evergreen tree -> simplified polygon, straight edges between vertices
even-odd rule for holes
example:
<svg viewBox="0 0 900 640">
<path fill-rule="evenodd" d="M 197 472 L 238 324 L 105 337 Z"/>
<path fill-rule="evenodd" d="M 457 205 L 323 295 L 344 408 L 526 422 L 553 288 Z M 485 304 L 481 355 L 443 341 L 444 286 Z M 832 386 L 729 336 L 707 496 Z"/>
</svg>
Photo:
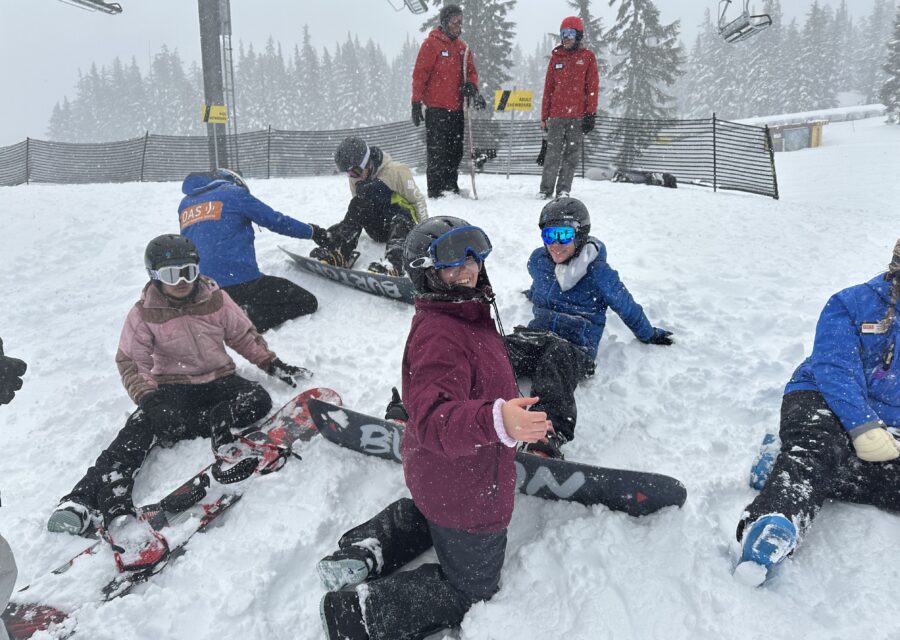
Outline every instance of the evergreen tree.
<svg viewBox="0 0 900 640">
<path fill-rule="evenodd" d="M 857 75 L 858 89 L 865 97 L 866 102 L 874 102 L 878 100 L 878 95 L 885 79 L 883 68 L 885 49 L 890 37 L 893 15 L 893 0 L 875 0 L 871 14 L 865 22 L 861 31 L 861 48 L 857 54 L 862 65 Z"/>
<path fill-rule="evenodd" d="M 391 63 L 389 74 L 389 98 L 390 110 L 392 114 L 391 121 L 409 120 L 411 116 L 410 108 L 411 102 L 411 96 L 412 74 L 420 42 L 407 36 L 398 55 Z"/>
<path fill-rule="evenodd" d="M 318 54 L 312 45 L 308 25 L 303 25 L 302 48 L 295 56 L 294 71 L 296 94 L 296 115 L 291 127 L 301 130 L 314 130 L 322 126 L 323 116 L 322 102 L 319 98 L 323 83 L 320 77 L 320 67 Z"/>
<path fill-rule="evenodd" d="M 900 123 L 900 6 L 898 6 L 894 22 L 892 39 L 888 42 L 886 61 L 882 68 L 885 74 L 885 79 L 879 93 L 879 100 L 887 107 L 888 123 Z"/>
<path fill-rule="evenodd" d="M 833 68 L 831 57 L 827 53 L 828 47 L 827 36 L 829 32 L 828 12 L 819 6 L 818 0 L 813 0 L 809 10 L 801 38 L 800 53 L 798 59 L 798 78 L 800 101 L 800 110 L 832 108 L 837 105 L 836 90 L 831 80 Z"/>
</svg>

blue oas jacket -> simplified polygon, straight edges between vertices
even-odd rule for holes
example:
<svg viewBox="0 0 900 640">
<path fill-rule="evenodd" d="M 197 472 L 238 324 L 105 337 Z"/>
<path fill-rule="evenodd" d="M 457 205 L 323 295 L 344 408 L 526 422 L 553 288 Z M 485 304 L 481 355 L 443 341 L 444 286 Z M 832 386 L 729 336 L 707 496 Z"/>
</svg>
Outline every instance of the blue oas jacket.
<svg viewBox="0 0 900 640">
<path fill-rule="evenodd" d="M 311 226 L 278 212 L 251 195 L 247 189 L 224 179 L 200 173 L 190 175 L 183 181 L 182 190 L 185 195 L 180 204 L 179 211 L 181 233 L 193 241 L 199 253 L 201 273 L 213 279 L 222 287 L 238 284 L 259 278 L 262 274 L 258 267 L 255 254 L 253 222 L 283 235 L 309 240 L 312 234 Z"/>
<path fill-rule="evenodd" d="M 829 299 L 818 320 L 812 354 L 797 368 L 785 389 L 785 393 L 803 390 L 814 390 L 821 393 L 846 430 L 853 431 L 854 436 L 882 425 L 880 421 L 894 427 L 900 427 L 900 367 L 897 363 L 900 349 L 900 310 L 896 313 L 891 326 L 883 333 L 877 333 L 876 324 L 885 317 L 890 301 L 890 283 L 883 274 L 865 283 L 842 290 Z"/>
<path fill-rule="evenodd" d="M 639 340 L 646 342 L 653 335 L 653 329 L 641 306 L 636 303 L 614 269 L 606 262 L 606 245 L 591 236 L 579 255 L 560 267 L 568 269 L 568 275 L 558 274 L 557 267 L 543 246 L 537 249 L 529 257 L 528 270 L 533 280 L 529 295 L 533 305 L 534 318 L 528 327 L 551 331 L 583 349 L 592 359 L 596 357 L 598 346 L 605 327 L 607 307 L 612 308 L 621 318 Z M 566 283 L 567 291 L 560 284 L 560 277 Z M 591 261 L 586 260 L 596 252 L 596 256 Z"/>
</svg>

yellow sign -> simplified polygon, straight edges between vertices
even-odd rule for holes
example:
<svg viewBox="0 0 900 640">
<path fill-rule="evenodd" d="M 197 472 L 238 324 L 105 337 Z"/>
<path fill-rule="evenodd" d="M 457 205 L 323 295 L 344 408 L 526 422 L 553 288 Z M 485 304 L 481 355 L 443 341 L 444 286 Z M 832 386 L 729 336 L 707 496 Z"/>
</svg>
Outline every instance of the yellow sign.
<svg viewBox="0 0 900 640">
<path fill-rule="evenodd" d="M 507 90 L 498 90 L 495 92 L 494 107 L 495 111 L 531 111 L 533 107 L 533 90 L 517 90 L 513 91 Z"/>
<path fill-rule="evenodd" d="M 224 124 L 227 123 L 227 107 L 224 105 L 204 105 L 202 107 L 202 112 L 201 114 L 203 122 Z"/>
</svg>

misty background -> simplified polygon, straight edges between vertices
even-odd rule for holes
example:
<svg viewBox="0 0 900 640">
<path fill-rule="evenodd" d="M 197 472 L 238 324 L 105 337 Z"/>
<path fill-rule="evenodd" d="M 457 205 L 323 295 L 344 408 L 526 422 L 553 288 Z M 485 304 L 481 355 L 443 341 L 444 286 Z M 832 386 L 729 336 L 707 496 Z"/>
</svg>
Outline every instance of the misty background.
<svg viewBox="0 0 900 640">
<path fill-rule="evenodd" d="M 462 3 L 474 24 L 467 24 L 462 36 L 474 49 L 486 98 L 499 88 L 535 89 L 535 109 L 524 117 L 537 117 L 548 55 L 559 39 L 553 37 L 563 16 L 587 12 L 595 21 L 585 35 L 601 61 L 601 111 L 629 117 L 708 117 L 712 112 L 729 119 L 877 101 L 896 8 L 893 0 L 757 1 L 750 8 L 773 13 L 774 27 L 745 42 L 727 46 L 716 33 L 717 0 L 638 2 L 658 10 L 659 38 L 642 29 L 640 43 L 617 20 L 619 0 L 610 7 L 608 0 L 472 0 Z M 0 5 L 0 52 L 6 99 L 0 102 L 0 147 L 29 137 L 62 141 L 95 142 L 132 138 L 145 134 L 204 135 L 197 3 L 190 0 L 121 0 L 125 11 L 117 17 L 89 12 L 52 0 L 1 0 Z M 238 130 L 348 128 L 408 119 L 412 68 L 426 21 L 436 19 L 438 1 L 422 16 L 394 10 L 388 0 L 336 0 L 296 3 L 279 0 L 231 0 Z M 667 99 L 656 105 L 635 105 L 616 88 L 628 84 L 629 62 L 648 42 L 669 52 Z M 741 2 L 735 0 L 727 17 L 737 17 Z M 639 16 L 652 27 L 653 17 Z"/>
</svg>

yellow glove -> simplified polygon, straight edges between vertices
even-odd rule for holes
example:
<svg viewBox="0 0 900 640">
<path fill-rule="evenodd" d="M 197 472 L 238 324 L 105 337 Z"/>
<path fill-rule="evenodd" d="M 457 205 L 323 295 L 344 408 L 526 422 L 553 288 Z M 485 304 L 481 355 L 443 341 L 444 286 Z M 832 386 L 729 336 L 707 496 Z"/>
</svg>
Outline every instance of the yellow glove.
<svg viewBox="0 0 900 640">
<path fill-rule="evenodd" d="M 900 457 L 900 444 L 883 428 L 875 428 L 856 436 L 852 441 L 857 455 L 861 460 L 869 462 L 881 462 L 893 460 Z"/>
</svg>

